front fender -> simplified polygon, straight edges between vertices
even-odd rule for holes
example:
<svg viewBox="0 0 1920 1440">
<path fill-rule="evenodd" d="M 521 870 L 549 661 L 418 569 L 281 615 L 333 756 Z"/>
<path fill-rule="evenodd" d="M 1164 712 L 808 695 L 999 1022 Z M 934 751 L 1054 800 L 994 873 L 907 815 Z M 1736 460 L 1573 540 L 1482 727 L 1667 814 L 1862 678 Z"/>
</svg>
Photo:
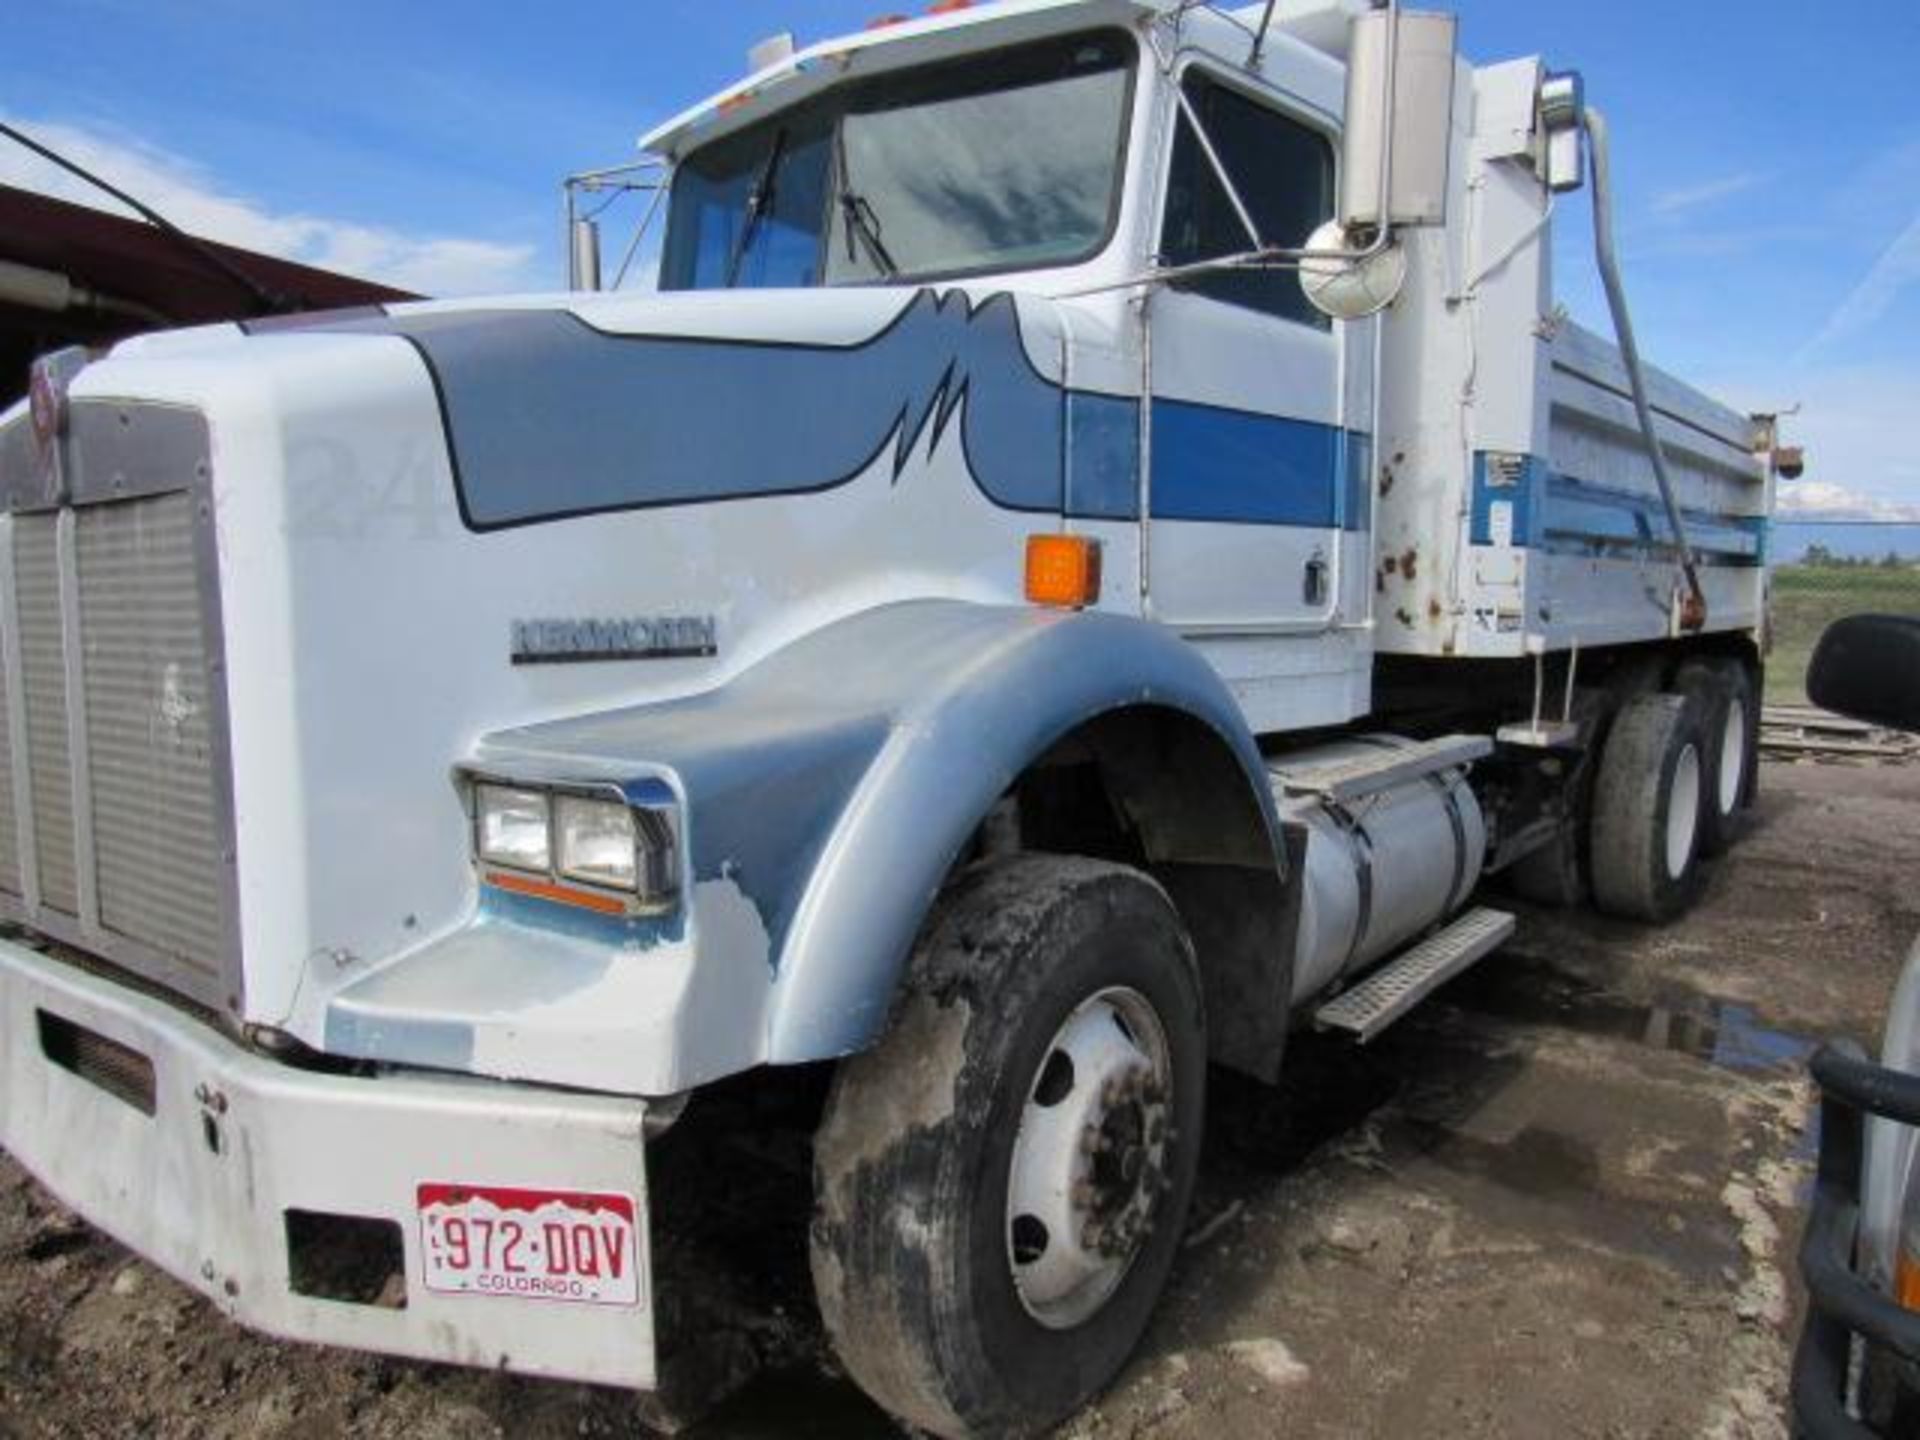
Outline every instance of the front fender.
<svg viewBox="0 0 1920 1440">
<path fill-rule="evenodd" d="M 736 886 L 760 917 L 772 980 L 741 1000 L 743 1025 L 757 1006 L 765 1061 L 795 1063 L 844 1055 L 870 1045 L 885 1023 L 903 961 L 943 880 L 982 818 L 1026 766 L 1060 737 L 1097 715 L 1140 704 L 1187 713 L 1209 726 L 1236 755 L 1274 844 L 1279 831 L 1259 752 L 1227 687 L 1192 647 L 1158 625 L 1128 617 L 920 600 L 874 609 L 824 627 L 707 694 L 504 732 L 484 742 L 480 762 L 509 771 L 587 765 L 595 773 L 670 771 L 684 796 L 692 887 Z"/>
</svg>

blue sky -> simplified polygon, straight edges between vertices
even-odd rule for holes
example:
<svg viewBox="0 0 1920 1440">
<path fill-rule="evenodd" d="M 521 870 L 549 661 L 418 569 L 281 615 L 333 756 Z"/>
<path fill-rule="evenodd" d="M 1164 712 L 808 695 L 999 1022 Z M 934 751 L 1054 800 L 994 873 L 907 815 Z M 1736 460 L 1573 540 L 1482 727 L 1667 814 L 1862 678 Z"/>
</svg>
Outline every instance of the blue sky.
<svg viewBox="0 0 1920 1440">
<path fill-rule="evenodd" d="M 635 0 L 615 5 L 482 6 L 433 0 L 398 6 L 360 0 L 60 0 L 13 8 L 0 61 L 0 113 L 67 146 L 195 229 L 439 292 L 552 286 L 560 276 L 557 181 L 566 170 L 628 158 L 642 129 L 740 75 L 749 43 L 783 28 L 807 41 L 856 27 L 892 5 L 883 0 Z M 1746 407 L 1806 406 L 1793 428 L 1812 451 L 1805 501 L 1920 508 L 1920 449 L 1904 438 L 1920 401 L 1920 109 L 1912 101 L 1920 55 L 1920 7 L 1907 0 L 1862 0 L 1828 20 L 1781 0 L 1613 0 L 1600 4 L 1459 0 L 1465 49 L 1478 60 L 1541 52 L 1553 65 L 1578 67 L 1614 124 L 1624 257 L 1644 350 L 1660 363 Z M 1575 198 L 1555 225 L 1560 292 L 1578 319 L 1605 328 L 1591 265 L 1584 199 Z M 0 153 L 0 179 L 65 190 L 12 154 Z"/>
</svg>

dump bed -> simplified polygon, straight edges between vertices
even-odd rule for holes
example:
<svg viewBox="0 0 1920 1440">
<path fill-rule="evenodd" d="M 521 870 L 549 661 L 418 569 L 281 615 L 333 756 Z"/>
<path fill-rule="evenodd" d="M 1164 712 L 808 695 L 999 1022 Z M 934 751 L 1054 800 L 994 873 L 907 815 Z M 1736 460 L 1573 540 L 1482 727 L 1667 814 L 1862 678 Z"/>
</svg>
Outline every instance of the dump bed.
<svg viewBox="0 0 1920 1440">
<path fill-rule="evenodd" d="M 1556 212 L 1535 167 L 1531 139 L 1538 61 L 1460 70 L 1448 226 L 1409 234 L 1410 285 L 1382 322 L 1382 422 L 1377 475 L 1375 611 L 1378 647 L 1383 654 L 1489 657 L 1664 638 L 1676 632 L 1680 578 L 1672 532 L 1634 411 L 1626 369 L 1613 342 L 1572 323 L 1553 299 L 1549 259 Z M 1771 420 L 1742 414 L 1650 366 L 1646 378 L 1657 429 L 1700 568 L 1711 631 L 1756 629 L 1764 613 L 1767 526 L 1772 506 Z M 1566 213 L 1584 227 L 1584 206 Z"/>
</svg>

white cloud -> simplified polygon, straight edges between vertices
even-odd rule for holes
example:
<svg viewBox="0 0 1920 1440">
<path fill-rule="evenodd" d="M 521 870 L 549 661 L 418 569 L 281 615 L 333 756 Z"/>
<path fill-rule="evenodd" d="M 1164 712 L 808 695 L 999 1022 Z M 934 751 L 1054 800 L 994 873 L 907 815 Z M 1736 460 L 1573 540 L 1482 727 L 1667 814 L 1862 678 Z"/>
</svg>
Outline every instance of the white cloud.
<svg viewBox="0 0 1920 1440">
<path fill-rule="evenodd" d="M 384 226 L 298 212 L 280 212 L 229 190 L 195 163 L 138 141 L 69 123 L 21 121 L 20 129 L 129 193 L 186 231 L 247 249 L 435 296 L 530 289 L 540 282 L 530 271 L 535 247 L 459 237 L 411 234 Z M 9 143 L 0 146 L 0 182 L 114 213 L 128 213 L 109 196 L 26 150 Z"/>
<path fill-rule="evenodd" d="M 1782 518 L 1863 521 L 1882 521 L 1892 523 L 1920 523 L 1920 504 L 1892 501 L 1865 493 L 1847 486 L 1827 481 L 1804 481 L 1782 485 L 1779 490 L 1776 509 Z"/>
<path fill-rule="evenodd" d="M 1649 208 L 1656 216 L 1669 217 L 1707 206 L 1753 187 L 1766 178 L 1757 172 L 1742 172 L 1712 179 L 1692 185 L 1672 188 L 1658 193 L 1652 198 Z"/>
</svg>

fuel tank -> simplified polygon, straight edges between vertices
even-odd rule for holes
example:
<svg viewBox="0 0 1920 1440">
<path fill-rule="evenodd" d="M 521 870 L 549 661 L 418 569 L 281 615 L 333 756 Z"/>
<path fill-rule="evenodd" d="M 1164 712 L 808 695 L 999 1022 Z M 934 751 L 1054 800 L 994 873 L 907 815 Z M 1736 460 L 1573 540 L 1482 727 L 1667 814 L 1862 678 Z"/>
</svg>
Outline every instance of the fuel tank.
<svg viewBox="0 0 1920 1440">
<path fill-rule="evenodd" d="M 1343 802 L 1276 789 L 1283 819 L 1306 826 L 1309 835 L 1292 997 L 1296 1005 L 1322 991 L 1339 978 L 1370 966 L 1453 913 L 1475 889 L 1486 854 L 1485 817 L 1461 767 L 1428 774 Z M 1287 774 L 1379 755 L 1383 762 L 1414 741 L 1378 733 L 1287 754 L 1272 761 L 1277 782 Z"/>
</svg>

